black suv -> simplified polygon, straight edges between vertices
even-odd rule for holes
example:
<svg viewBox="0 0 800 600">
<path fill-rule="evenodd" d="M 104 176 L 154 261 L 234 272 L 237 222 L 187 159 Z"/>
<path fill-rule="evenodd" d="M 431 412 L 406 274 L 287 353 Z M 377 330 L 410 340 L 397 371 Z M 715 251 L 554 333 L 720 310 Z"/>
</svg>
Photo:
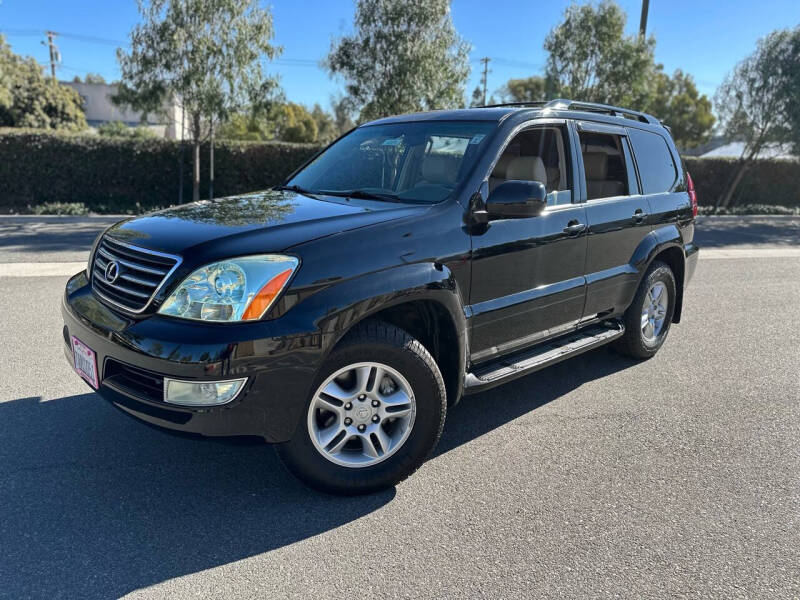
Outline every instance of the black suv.
<svg viewBox="0 0 800 600">
<path fill-rule="evenodd" d="M 87 270 L 68 280 L 63 305 L 65 350 L 75 369 L 99 394 L 124 412 L 157 426 L 209 436 L 254 435 L 276 444 L 286 466 L 309 485 L 334 493 L 364 493 L 395 484 L 417 469 L 437 444 L 448 410 L 465 394 L 480 392 L 612 341 L 622 353 L 641 359 L 654 356 L 681 315 L 685 287 L 696 266 L 698 248 L 692 243 L 697 206 L 693 186 L 667 129 L 652 116 L 612 106 L 557 100 L 548 102 L 407 115 L 370 122 L 341 137 L 273 190 L 180 206 L 121 222 L 104 231 L 93 246 Z"/>
</svg>

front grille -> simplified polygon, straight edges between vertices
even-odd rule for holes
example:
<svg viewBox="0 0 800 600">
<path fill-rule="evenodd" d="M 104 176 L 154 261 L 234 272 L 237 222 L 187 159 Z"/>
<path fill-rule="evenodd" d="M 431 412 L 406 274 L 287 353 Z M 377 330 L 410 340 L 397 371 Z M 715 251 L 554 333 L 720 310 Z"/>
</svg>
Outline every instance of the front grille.
<svg viewBox="0 0 800 600">
<path fill-rule="evenodd" d="M 103 379 L 102 383 L 130 396 L 157 402 L 163 402 L 163 376 L 155 373 L 125 364 L 110 358 L 105 363 Z"/>
<path fill-rule="evenodd" d="M 93 289 L 100 297 L 114 305 L 134 313 L 142 312 L 147 306 L 166 278 L 180 264 L 180 257 L 161 253 L 123 243 L 108 237 L 103 237 L 95 252 L 91 278 Z M 108 266 L 115 263 L 110 272 Z"/>
</svg>

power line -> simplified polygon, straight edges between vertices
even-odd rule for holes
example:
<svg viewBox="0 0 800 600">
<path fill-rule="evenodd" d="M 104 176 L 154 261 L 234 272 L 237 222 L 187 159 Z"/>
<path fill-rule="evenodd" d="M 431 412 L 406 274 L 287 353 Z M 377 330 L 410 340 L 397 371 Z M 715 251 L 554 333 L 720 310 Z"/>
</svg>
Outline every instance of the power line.
<svg viewBox="0 0 800 600">
<path fill-rule="evenodd" d="M 1 34 L 17 37 L 33 37 L 47 35 L 50 33 L 59 37 L 92 43 L 117 46 L 125 46 L 128 42 L 74 33 L 27 29 L 2 29 L 0 33 Z"/>
</svg>

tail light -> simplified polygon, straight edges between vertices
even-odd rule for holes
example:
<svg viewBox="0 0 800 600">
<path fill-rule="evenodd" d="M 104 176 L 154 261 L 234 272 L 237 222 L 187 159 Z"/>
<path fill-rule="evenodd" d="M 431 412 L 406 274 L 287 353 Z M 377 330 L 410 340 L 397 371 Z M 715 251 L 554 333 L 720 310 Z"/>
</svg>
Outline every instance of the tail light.
<svg viewBox="0 0 800 600">
<path fill-rule="evenodd" d="M 697 197 L 693 181 L 690 174 L 687 171 L 687 190 L 691 204 L 693 217 L 696 217 L 698 213 L 698 206 Z"/>
</svg>

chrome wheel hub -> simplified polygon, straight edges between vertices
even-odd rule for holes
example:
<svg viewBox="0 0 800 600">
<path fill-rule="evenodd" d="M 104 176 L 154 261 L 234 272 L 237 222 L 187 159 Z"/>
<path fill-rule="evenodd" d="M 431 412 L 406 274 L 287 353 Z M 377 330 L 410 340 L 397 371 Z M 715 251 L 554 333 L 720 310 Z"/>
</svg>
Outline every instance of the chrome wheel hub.
<svg viewBox="0 0 800 600">
<path fill-rule="evenodd" d="M 643 337 L 646 341 L 651 342 L 655 341 L 663 329 L 668 307 L 668 294 L 665 285 L 661 282 L 656 282 L 651 286 L 646 295 L 644 301 L 641 318 L 641 329 Z"/>
<path fill-rule="evenodd" d="M 357 468 L 369 466 L 384 460 L 396 452 L 406 441 L 412 429 L 416 414 L 416 403 L 409 382 L 398 372 L 385 364 L 370 362 L 351 364 L 338 370 L 325 380 L 315 393 L 310 404 L 307 419 L 309 435 L 316 450 L 328 460 L 343 466 Z"/>
</svg>

